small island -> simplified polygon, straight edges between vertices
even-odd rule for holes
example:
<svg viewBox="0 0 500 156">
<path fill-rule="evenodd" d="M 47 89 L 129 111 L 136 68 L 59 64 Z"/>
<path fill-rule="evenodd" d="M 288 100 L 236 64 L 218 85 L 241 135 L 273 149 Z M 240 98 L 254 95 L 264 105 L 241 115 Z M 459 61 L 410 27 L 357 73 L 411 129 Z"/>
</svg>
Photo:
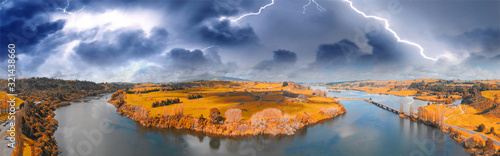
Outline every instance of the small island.
<svg viewBox="0 0 500 156">
<path fill-rule="evenodd" d="M 346 113 L 345 107 L 334 98 L 327 97 L 328 93 L 320 89 L 313 90 L 309 87 L 290 82 L 279 83 L 275 82 L 250 82 L 244 81 L 240 82 L 220 81 L 197 81 L 188 82 L 161 84 L 143 84 L 117 91 L 108 102 L 116 106 L 119 114 L 127 117 L 147 127 L 184 129 L 225 136 L 241 136 L 267 134 L 272 135 L 294 135 L 295 131 L 309 125 L 330 119 L 342 114 Z"/>
</svg>

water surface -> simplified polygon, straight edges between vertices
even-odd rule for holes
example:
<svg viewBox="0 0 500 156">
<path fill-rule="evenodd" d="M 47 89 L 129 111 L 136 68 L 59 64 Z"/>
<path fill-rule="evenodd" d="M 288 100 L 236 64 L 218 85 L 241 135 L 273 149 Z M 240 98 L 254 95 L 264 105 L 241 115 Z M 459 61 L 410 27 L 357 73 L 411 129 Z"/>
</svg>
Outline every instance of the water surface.
<svg viewBox="0 0 500 156">
<path fill-rule="evenodd" d="M 112 94 L 106 94 L 85 99 L 86 102 L 74 102 L 69 106 L 56 109 L 56 118 L 59 122 L 59 127 L 55 134 L 59 149 L 62 151 L 62 155 L 91 155 L 114 156 L 143 155 L 270 155 L 403 155 L 467 155 L 460 145 L 438 129 L 404 119 L 401 119 L 396 115 L 364 101 L 352 100 L 341 100 L 347 110 L 347 113 L 329 121 L 302 129 L 294 136 L 274 137 L 265 136 L 238 138 L 226 138 L 206 136 L 200 133 L 170 130 L 161 130 L 144 128 L 127 118 L 120 116 L 113 105 L 106 103 Z M 340 94 L 330 92 L 329 96 L 371 98 L 375 101 L 399 108 L 401 102 L 406 103 L 412 103 L 417 106 L 426 105 L 428 102 L 397 96 L 368 94 L 363 92 L 342 90 Z"/>
</svg>

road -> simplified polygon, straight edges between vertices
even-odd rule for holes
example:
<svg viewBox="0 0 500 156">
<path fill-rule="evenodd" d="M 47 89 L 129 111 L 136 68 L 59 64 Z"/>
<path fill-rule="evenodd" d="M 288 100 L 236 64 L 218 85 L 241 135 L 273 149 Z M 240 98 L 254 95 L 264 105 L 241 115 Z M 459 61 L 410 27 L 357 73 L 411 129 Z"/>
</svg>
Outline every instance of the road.
<svg viewBox="0 0 500 156">
<path fill-rule="evenodd" d="M 465 131 L 472 134 L 479 134 L 483 139 L 487 140 L 489 137 L 490 139 L 490 137 L 483 135 L 485 134 L 480 133 L 470 130 L 465 129 L 460 127 L 455 126 L 446 124 L 443 125 L 450 127 L 451 127 L 455 129 L 459 129 L 460 130 Z M 493 138 L 492 139 L 493 141 L 495 145 L 496 145 L 500 146 L 500 142 Z"/>
<path fill-rule="evenodd" d="M 9 156 L 13 153 L 13 149 L 15 148 L 9 148 L 8 149 L 7 144 L 11 142 L 8 140 L 4 140 L 4 136 L 5 137 L 7 133 L 7 129 L 11 127 L 9 126 L 3 126 L 3 121 L 2 124 L 0 126 L 1 131 L 0 132 L 0 156 Z"/>
</svg>

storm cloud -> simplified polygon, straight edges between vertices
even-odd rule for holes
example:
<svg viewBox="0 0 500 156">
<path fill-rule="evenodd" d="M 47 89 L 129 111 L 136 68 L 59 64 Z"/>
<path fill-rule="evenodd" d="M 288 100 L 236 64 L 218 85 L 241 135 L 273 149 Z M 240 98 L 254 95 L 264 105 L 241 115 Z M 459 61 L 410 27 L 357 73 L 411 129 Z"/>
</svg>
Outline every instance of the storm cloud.
<svg viewBox="0 0 500 156">
<path fill-rule="evenodd" d="M 214 24 L 213 26 L 204 26 L 200 29 L 199 33 L 202 39 L 206 42 L 217 45 L 224 46 L 233 46 L 253 44 L 257 44 L 259 41 L 259 39 L 250 26 L 245 26 L 241 27 L 237 26 L 236 27 L 232 27 L 229 20 L 224 20 Z"/>
<path fill-rule="evenodd" d="M 316 1 L 326 10 L 318 10 L 313 4 L 304 8 L 308 1 L 277 1 L 257 15 L 247 16 L 236 22 L 230 21 L 248 13 L 254 13 L 271 1 L 212 0 L 202 1 L 168 1 L 154 0 L 145 2 L 140 0 L 112 1 L 89 0 L 83 1 L 50 0 L 46 1 L 18 1 L 6 0 L 0 6 L 0 41 L 1 47 L 16 41 L 18 53 L 18 70 L 24 74 L 20 77 L 44 76 L 68 79 L 81 79 L 101 82 L 106 81 L 160 82 L 231 77 L 253 80 L 333 81 L 374 78 L 382 79 L 389 74 L 395 79 L 434 78 L 454 78 L 467 79 L 500 78 L 499 18 L 500 1 L 396 1 L 385 0 L 377 1 L 354 0 L 355 7 L 369 15 L 383 15 L 388 18 L 392 29 L 403 39 L 417 43 L 423 47 L 426 55 L 439 61 L 427 60 L 421 56 L 417 47 L 398 42 L 391 32 L 385 30 L 380 21 L 365 18 L 354 11 L 344 1 Z M 0 62 L 6 62 L 6 55 L 0 55 Z"/>
<path fill-rule="evenodd" d="M 25 53 L 30 54 L 34 51 L 29 48 L 31 48 L 49 35 L 54 33 L 62 29 L 67 21 L 63 20 L 59 20 L 51 21 L 47 15 L 54 12 L 56 9 L 52 7 L 42 7 L 40 3 L 28 1 L 6 2 L 9 7 L 2 7 L 0 10 L 0 18 L 2 22 L 0 24 L 0 45 L 5 46 L 9 44 L 15 44 L 18 49 L 22 49 Z M 0 60 L 5 61 L 8 57 L 5 55 L 1 55 Z"/>
<path fill-rule="evenodd" d="M 128 60 L 135 60 L 145 58 L 155 54 L 160 54 L 166 47 L 168 34 L 166 30 L 161 28 L 155 28 L 151 30 L 149 37 L 143 30 L 134 30 L 122 29 L 104 32 L 102 40 L 94 41 L 88 43 L 84 42 L 75 47 L 74 50 L 78 58 L 87 63 L 104 66 L 109 66 L 122 65 L 128 63 Z"/>
<path fill-rule="evenodd" d="M 190 50 L 179 48 L 175 48 L 157 60 L 157 65 L 145 67 L 134 74 L 132 82 L 166 82 L 202 79 L 210 77 L 211 78 L 215 78 L 224 76 L 224 74 L 234 72 L 238 68 L 237 65 L 231 62 L 226 63 L 222 63 L 217 52 L 217 48 L 213 48 L 207 49 L 205 53 L 200 50 Z"/>
<path fill-rule="evenodd" d="M 273 59 L 271 60 L 265 60 L 261 62 L 254 67 L 254 69 L 262 71 L 277 71 L 285 69 L 293 68 L 297 60 L 297 55 L 293 52 L 285 50 L 275 50 L 277 51 L 273 51 Z"/>
</svg>

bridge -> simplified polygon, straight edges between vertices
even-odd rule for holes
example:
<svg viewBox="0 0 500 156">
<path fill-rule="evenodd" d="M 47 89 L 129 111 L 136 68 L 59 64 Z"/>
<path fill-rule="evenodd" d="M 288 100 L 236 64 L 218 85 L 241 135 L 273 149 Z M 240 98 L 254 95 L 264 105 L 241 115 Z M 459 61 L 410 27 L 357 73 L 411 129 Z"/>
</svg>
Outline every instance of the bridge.
<svg viewBox="0 0 500 156">
<path fill-rule="evenodd" d="M 337 100 L 360 100 L 368 102 L 373 104 L 381 108 L 389 111 L 396 114 L 400 114 L 400 110 L 397 109 L 387 105 L 380 103 L 370 100 L 361 98 L 353 98 L 339 97 L 341 98 L 337 98 Z"/>
</svg>

